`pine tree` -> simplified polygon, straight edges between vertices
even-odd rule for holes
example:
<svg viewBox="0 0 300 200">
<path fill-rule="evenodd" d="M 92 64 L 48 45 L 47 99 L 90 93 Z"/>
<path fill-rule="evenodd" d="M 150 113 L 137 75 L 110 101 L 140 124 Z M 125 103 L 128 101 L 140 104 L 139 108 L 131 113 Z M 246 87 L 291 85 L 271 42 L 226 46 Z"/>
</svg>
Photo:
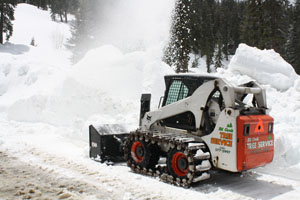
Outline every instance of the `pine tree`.
<svg viewBox="0 0 300 200">
<path fill-rule="evenodd" d="M 13 33 L 13 26 L 11 21 L 14 20 L 14 15 L 15 1 L 7 0 L 0 0 L 0 44 L 3 44 L 4 42 L 4 35 L 6 35 L 6 40 L 9 40 Z"/>
<path fill-rule="evenodd" d="M 73 54 L 72 58 L 73 62 L 76 62 L 82 58 L 87 51 L 94 46 L 98 44 L 95 42 L 96 38 L 94 30 L 97 29 L 97 22 L 95 19 L 98 8 L 97 4 L 99 4 L 98 0 L 80 0 L 76 2 L 78 3 L 77 10 L 75 6 L 72 11 L 75 15 L 75 19 L 71 24 L 72 37 L 71 38 L 68 42 L 68 48 L 72 50 Z"/>
<path fill-rule="evenodd" d="M 243 42 L 251 46 L 255 46 L 261 49 L 273 49 L 283 56 L 285 51 L 284 46 L 286 39 L 285 39 L 287 27 L 285 12 L 288 1 L 286 0 L 247 0 L 246 14 L 242 26 L 242 33 L 241 38 Z"/>
<path fill-rule="evenodd" d="M 219 3 L 219 7 L 217 15 L 219 19 L 218 32 L 219 32 L 221 37 L 216 40 L 222 39 L 223 48 L 222 49 L 224 56 L 225 59 L 228 60 L 228 56 L 234 54 L 236 49 L 240 43 L 240 26 L 244 13 L 244 2 L 237 2 L 234 0 L 222 0 L 220 4 Z"/>
<path fill-rule="evenodd" d="M 214 65 L 215 69 L 223 67 L 222 61 L 223 59 L 222 47 L 222 43 L 219 39 L 219 41 L 217 45 L 216 52 L 214 58 Z"/>
<path fill-rule="evenodd" d="M 282 55 L 284 54 L 285 35 L 286 29 L 287 31 L 284 8 L 285 9 L 284 1 L 282 0 L 265 0 L 262 5 L 263 13 L 263 22 L 262 26 L 263 30 L 262 35 L 259 42 L 258 47 L 262 49 L 274 49 L 274 50 Z"/>
<path fill-rule="evenodd" d="M 190 30 L 191 28 L 190 34 L 190 38 L 189 42 L 191 51 L 195 54 L 201 56 L 206 56 L 206 63 L 207 71 L 210 72 L 210 67 L 213 63 L 213 59 L 215 47 L 215 34 L 217 31 L 216 16 L 216 4 L 214 0 L 199 0 L 195 1 L 191 1 L 190 8 L 191 6 L 190 13 Z M 198 56 L 194 57 L 197 58 Z"/>
<path fill-rule="evenodd" d="M 49 4 L 48 0 L 36 0 L 37 2 L 37 7 L 43 9 L 43 10 L 47 10 L 48 8 L 48 4 Z"/>
<path fill-rule="evenodd" d="M 190 0 L 177 0 L 175 6 L 175 11 L 173 17 L 173 21 L 171 29 L 171 38 L 165 53 L 164 57 L 164 61 L 171 66 L 175 66 L 177 72 L 188 72 L 188 65 L 190 49 L 190 44 L 189 46 L 190 38 L 190 21 L 189 17 L 190 9 Z"/>
<path fill-rule="evenodd" d="M 206 62 L 207 72 L 210 73 L 211 71 L 210 67 L 213 62 L 213 58 L 216 44 L 216 38 L 215 34 L 217 31 L 216 32 L 215 19 L 215 11 L 216 5 L 214 0 L 205 0 L 207 1 L 203 1 L 202 8 L 201 16 L 202 20 L 201 25 L 201 39 L 199 40 L 201 53 L 206 56 Z"/>
<path fill-rule="evenodd" d="M 210 71 L 210 66 L 214 63 L 215 57 L 220 46 L 221 48 L 223 57 L 221 59 L 228 59 L 228 55 L 233 55 L 240 42 L 240 28 L 242 20 L 244 15 L 245 5 L 245 1 L 225 0 L 220 1 L 206 0 L 195 0 L 191 2 L 191 12 L 190 16 L 191 22 L 191 31 L 190 44 L 192 53 L 196 55 L 195 58 L 206 56 L 207 71 Z M 197 60 L 193 61 L 193 65 L 197 65 Z"/>
<path fill-rule="evenodd" d="M 202 35 L 201 29 L 202 30 L 201 24 L 203 24 L 202 20 L 202 13 L 201 15 L 202 10 L 203 0 L 198 0 L 196 1 L 191 1 L 190 10 L 190 40 L 189 42 L 191 47 L 191 51 L 195 54 L 199 54 L 201 56 L 200 46 L 200 42 Z"/>
<path fill-rule="evenodd" d="M 246 6 L 245 17 L 242 23 L 241 28 L 241 41 L 251 46 L 255 46 L 258 47 L 260 43 L 260 38 L 262 37 L 263 31 L 263 15 L 262 4 L 262 0 L 247 0 Z"/>
<path fill-rule="evenodd" d="M 296 0 L 295 7 L 294 7 L 292 23 L 290 28 L 289 31 L 287 43 L 286 56 L 287 61 L 294 67 L 296 72 L 299 74 L 300 74 L 300 28 L 299 23 L 300 25 L 300 0 Z"/>
</svg>

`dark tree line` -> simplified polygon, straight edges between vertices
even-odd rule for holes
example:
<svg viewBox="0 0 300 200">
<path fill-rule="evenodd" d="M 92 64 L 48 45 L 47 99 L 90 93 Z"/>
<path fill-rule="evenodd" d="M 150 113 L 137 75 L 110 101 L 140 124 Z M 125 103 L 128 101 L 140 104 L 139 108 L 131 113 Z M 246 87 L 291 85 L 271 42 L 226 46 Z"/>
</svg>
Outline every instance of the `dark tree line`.
<svg viewBox="0 0 300 200">
<path fill-rule="evenodd" d="M 50 9 L 51 13 L 51 16 L 54 21 L 59 20 L 62 22 L 68 22 L 68 14 L 73 14 L 77 11 L 79 3 L 79 0 L 19 0 L 20 3 L 26 3 L 37 6 L 39 8 L 46 10 Z"/>
<path fill-rule="evenodd" d="M 49 0 L 21 0 L 18 2 L 22 3 L 26 3 L 37 6 L 39 8 L 44 9 L 42 10 L 47 10 L 49 5 Z"/>
<path fill-rule="evenodd" d="M 285 57 L 288 62 L 293 65 L 297 73 L 300 74 L 300 0 L 296 0 L 295 6 L 291 8 L 292 18 L 291 16 L 291 21 L 289 24 L 288 34 L 287 38 L 286 49 L 286 53 Z"/>
<path fill-rule="evenodd" d="M 96 35 L 97 35 L 96 31 L 99 27 L 98 26 L 98 21 L 94 19 L 100 19 L 96 16 L 99 14 L 98 6 L 98 0 L 78 0 L 78 10 L 74 13 L 75 19 L 71 25 L 72 31 L 72 36 L 67 45 L 73 52 L 72 61 L 75 62 L 79 61 L 85 54 L 88 50 L 92 48 L 97 46 L 96 39 Z"/>
<path fill-rule="evenodd" d="M 273 49 L 293 65 L 298 74 L 300 74 L 300 45 L 299 41 L 300 35 L 300 0 L 296 0 L 295 5 L 291 5 L 288 0 L 248 0 L 244 1 L 232 0 L 177 0 L 174 11 L 171 29 L 171 39 L 165 50 L 164 61 L 170 65 L 175 67 L 177 72 L 184 72 L 188 71 L 188 64 L 190 53 L 194 54 L 192 62 L 192 66 L 197 66 L 199 58 L 205 56 L 206 60 L 206 66 L 208 72 L 222 66 L 222 60 L 228 60 L 228 56 L 233 55 L 236 49 L 241 42 L 263 49 Z"/>
</svg>

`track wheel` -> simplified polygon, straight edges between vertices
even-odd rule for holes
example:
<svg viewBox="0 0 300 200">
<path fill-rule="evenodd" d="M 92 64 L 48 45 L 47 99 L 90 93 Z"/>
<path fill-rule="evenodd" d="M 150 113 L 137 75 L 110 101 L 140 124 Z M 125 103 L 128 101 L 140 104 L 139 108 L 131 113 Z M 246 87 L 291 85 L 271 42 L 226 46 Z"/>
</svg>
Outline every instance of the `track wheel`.
<svg viewBox="0 0 300 200">
<path fill-rule="evenodd" d="M 140 141 L 134 141 L 131 147 L 131 156 L 133 160 L 137 163 L 142 163 L 145 159 L 145 154 L 147 150 L 145 145 Z"/>
<path fill-rule="evenodd" d="M 129 156 L 128 160 L 132 163 L 138 166 L 145 168 L 154 168 L 157 163 L 159 159 L 159 156 L 158 149 L 153 145 L 140 140 L 134 140 L 136 141 L 132 141 L 131 145 L 129 145 Z"/>
<path fill-rule="evenodd" d="M 177 178 L 185 178 L 187 175 L 189 171 L 189 165 L 188 158 L 183 152 L 178 150 L 175 148 L 169 151 L 168 156 L 167 163 L 168 169 L 171 174 L 172 175 Z"/>
</svg>

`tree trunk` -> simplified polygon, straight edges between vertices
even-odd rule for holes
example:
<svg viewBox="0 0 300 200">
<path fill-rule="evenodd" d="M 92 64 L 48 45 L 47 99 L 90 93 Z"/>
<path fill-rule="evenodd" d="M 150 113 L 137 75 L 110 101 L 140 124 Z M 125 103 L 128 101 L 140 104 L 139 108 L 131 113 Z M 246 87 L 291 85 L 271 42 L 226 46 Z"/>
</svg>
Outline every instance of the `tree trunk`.
<svg viewBox="0 0 300 200">
<path fill-rule="evenodd" d="M 4 0 L 1 0 L 1 6 L 0 10 L 1 14 L 0 19 L 0 44 L 3 44 L 4 40 L 3 42 L 3 33 L 4 29 L 3 31 L 4 23 Z"/>
<path fill-rule="evenodd" d="M 63 15 L 61 13 L 59 14 L 61 22 L 63 22 Z"/>
<path fill-rule="evenodd" d="M 65 23 L 67 23 L 68 22 L 67 11 L 64 12 Z"/>
</svg>

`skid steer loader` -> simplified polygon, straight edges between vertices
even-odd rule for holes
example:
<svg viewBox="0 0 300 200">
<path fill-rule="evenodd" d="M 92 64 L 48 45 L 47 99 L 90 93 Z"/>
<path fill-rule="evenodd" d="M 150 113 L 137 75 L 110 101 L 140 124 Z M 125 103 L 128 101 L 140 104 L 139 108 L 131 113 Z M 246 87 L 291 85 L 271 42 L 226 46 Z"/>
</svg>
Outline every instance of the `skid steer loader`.
<svg viewBox="0 0 300 200">
<path fill-rule="evenodd" d="M 190 75 L 170 75 L 165 77 L 166 88 L 162 103 L 157 110 L 150 111 L 151 94 L 143 94 L 141 98 L 141 104 L 139 128 L 135 131 L 129 133 L 115 134 L 106 134 L 110 131 L 90 125 L 90 157 L 102 161 L 126 161 L 128 166 L 135 172 L 147 175 L 160 177 L 163 181 L 185 187 L 189 186 L 193 183 L 210 178 L 209 172 L 212 167 L 233 172 L 238 172 L 262 166 L 273 161 L 274 151 L 273 118 L 268 115 L 265 90 L 256 83 L 252 81 L 239 86 L 234 86 L 224 79 L 210 76 Z M 122 127 L 116 127 L 122 133 Z"/>
</svg>

